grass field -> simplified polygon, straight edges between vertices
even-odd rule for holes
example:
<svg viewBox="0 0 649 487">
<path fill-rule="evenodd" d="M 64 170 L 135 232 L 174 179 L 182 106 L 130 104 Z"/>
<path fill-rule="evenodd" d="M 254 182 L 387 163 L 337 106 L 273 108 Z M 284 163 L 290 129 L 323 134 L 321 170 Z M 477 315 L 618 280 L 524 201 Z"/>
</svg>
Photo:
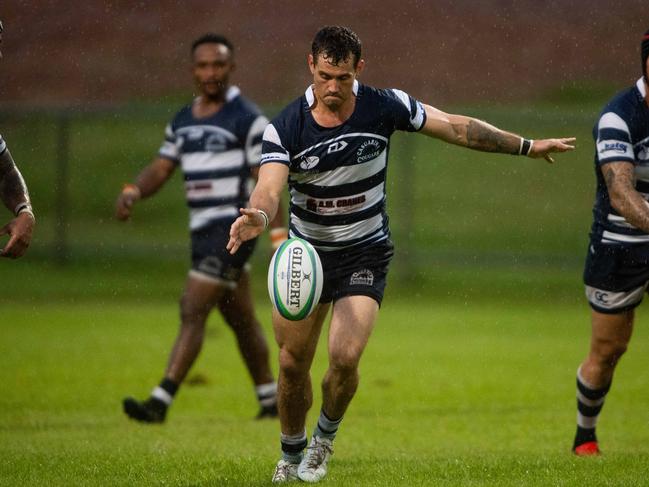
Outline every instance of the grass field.
<svg viewBox="0 0 649 487">
<path fill-rule="evenodd" d="M 574 372 L 587 347 L 587 309 L 569 271 L 555 272 L 519 268 L 517 273 L 484 268 L 467 283 L 469 271 L 441 267 L 437 284 L 445 289 L 418 294 L 400 289 L 389 291 L 374 335 L 362 361 L 362 384 L 341 428 L 326 485 L 645 485 L 649 456 L 646 406 L 649 396 L 647 343 L 649 338 L 642 310 L 631 349 L 621 366 L 602 416 L 600 435 L 605 455 L 596 459 L 577 459 L 569 451 L 575 421 Z M 161 374 L 176 327 L 175 291 L 183 277 L 174 267 L 141 271 L 128 266 L 102 267 L 102 286 L 88 282 L 84 263 L 57 270 L 48 263 L 23 268 L 23 281 L 37 283 L 43 294 L 32 296 L 18 286 L 0 301 L 2 311 L 0 423 L 0 484 L 9 485 L 266 485 L 279 453 L 277 422 L 251 420 L 257 410 L 250 383 L 235 350 L 233 339 L 217 317 L 211 318 L 206 346 L 193 372 L 204 377 L 206 383 L 182 388 L 165 426 L 144 426 L 130 422 L 121 414 L 120 399 L 126 395 L 145 396 Z M 326 361 L 322 342 L 314 367 L 315 384 L 319 383 Z M 260 317 L 268 329 L 269 309 L 259 287 Z M 169 278 L 150 293 L 138 293 L 143 283 L 161 282 L 164 274 Z M 312 429 L 321 396 L 318 390 L 309 425 Z M 3 265 L 10 280 L 17 277 L 16 267 Z"/>
<path fill-rule="evenodd" d="M 554 166 L 521 158 L 479 154 L 411 135 L 395 136 L 388 183 L 389 209 L 396 248 L 385 304 L 361 366 L 361 387 L 343 423 L 326 485 L 493 485 L 646 485 L 649 462 L 649 376 L 649 337 L 644 310 L 639 308 L 637 330 L 606 403 L 599 430 L 604 456 L 596 459 L 578 459 L 569 454 L 575 421 L 574 374 L 588 346 L 589 326 L 580 273 L 590 220 L 594 181 L 590 131 L 601 102 L 572 105 L 560 99 L 562 108 L 552 104 L 529 107 L 470 107 L 457 109 L 532 137 L 577 135 L 578 150 L 560 157 Z M 277 422 L 253 422 L 256 406 L 252 389 L 228 331 L 216 316 L 211 319 L 206 346 L 194 370 L 206 383 L 182 388 L 165 426 L 144 427 L 126 420 L 120 409 L 124 395 L 145 396 L 160 378 L 177 326 L 177 302 L 187 264 L 186 211 L 178 176 L 155 198 L 137 207 L 134 220 L 125 225 L 112 221 L 113 200 L 123 182 L 132 178 L 157 150 L 170 108 L 137 107 L 130 112 L 73 116 L 70 121 L 69 204 L 63 229 L 57 222 L 56 124 L 46 115 L 3 120 L 2 131 L 29 183 L 39 221 L 30 253 L 18 262 L 0 260 L 0 385 L 0 485 L 267 485 L 279 452 Z M 268 254 L 263 241 L 254 258 L 255 290 L 260 316 L 269 334 L 269 307 L 263 281 Z M 64 232 L 68 237 L 68 262 L 62 266 L 54 242 Z M 319 384 L 327 360 L 321 348 L 314 364 L 314 384 Z M 319 404 L 319 390 L 308 426 L 312 429 Z"/>
</svg>

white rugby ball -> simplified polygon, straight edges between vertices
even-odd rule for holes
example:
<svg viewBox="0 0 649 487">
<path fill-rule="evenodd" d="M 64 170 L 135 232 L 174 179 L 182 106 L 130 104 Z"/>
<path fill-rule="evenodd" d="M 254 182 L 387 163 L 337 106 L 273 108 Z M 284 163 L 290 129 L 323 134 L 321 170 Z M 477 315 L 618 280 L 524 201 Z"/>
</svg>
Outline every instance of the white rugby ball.
<svg viewBox="0 0 649 487">
<path fill-rule="evenodd" d="M 310 314 L 319 302 L 323 284 L 323 272 L 320 259 L 316 251 L 311 244 L 301 238 L 289 238 L 276 251 L 271 260 L 268 273 L 268 289 L 271 301 L 279 313 L 285 318 L 292 321 L 302 320 Z"/>
</svg>

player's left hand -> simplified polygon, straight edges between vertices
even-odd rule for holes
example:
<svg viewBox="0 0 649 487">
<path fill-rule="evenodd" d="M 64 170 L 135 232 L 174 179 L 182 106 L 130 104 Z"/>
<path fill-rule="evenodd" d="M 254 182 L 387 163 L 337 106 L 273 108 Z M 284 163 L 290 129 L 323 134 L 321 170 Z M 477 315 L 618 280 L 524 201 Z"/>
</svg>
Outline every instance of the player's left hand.
<svg viewBox="0 0 649 487">
<path fill-rule="evenodd" d="M 574 143 L 577 139 L 573 137 L 568 138 L 542 139 L 538 140 L 534 140 L 530 151 L 527 157 L 536 158 L 544 158 L 549 163 L 553 163 L 554 159 L 549 155 L 552 153 L 560 153 L 576 149 Z"/>
<path fill-rule="evenodd" d="M 232 225 L 230 231 L 230 238 L 225 248 L 233 255 L 239 248 L 243 242 L 253 239 L 262 233 L 265 227 L 266 222 L 264 218 L 257 209 L 251 208 L 240 208 L 241 216 L 236 219 Z"/>
<path fill-rule="evenodd" d="M 25 253 L 31 242 L 33 229 L 35 221 L 33 215 L 27 212 L 21 213 L 6 225 L 0 229 L 0 235 L 10 235 L 10 239 L 0 252 L 0 256 L 14 259 L 21 257 Z"/>
</svg>

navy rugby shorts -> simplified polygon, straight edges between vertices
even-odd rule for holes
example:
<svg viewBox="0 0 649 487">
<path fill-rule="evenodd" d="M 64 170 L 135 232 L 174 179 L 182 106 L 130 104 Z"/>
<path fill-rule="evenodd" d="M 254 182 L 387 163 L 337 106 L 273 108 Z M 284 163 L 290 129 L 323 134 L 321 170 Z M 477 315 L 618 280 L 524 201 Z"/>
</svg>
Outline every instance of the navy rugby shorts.
<svg viewBox="0 0 649 487">
<path fill-rule="evenodd" d="M 234 288 L 246 268 L 246 264 L 253 252 L 256 243 L 256 239 L 244 242 L 235 254 L 231 255 L 226 248 L 229 237 L 229 232 L 232 220 L 226 220 L 212 223 L 191 232 L 191 251 L 192 267 L 189 275 L 205 279 Z"/>
<path fill-rule="evenodd" d="M 649 283 L 649 245 L 643 244 L 637 245 L 627 245 L 591 243 L 588 250 L 584 273 L 584 281 L 586 288 L 586 295 L 591 307 L 595 310 L 602 313 L 614 314 L 635 308 L 641 303 Z"/>
<path fill-rule="evenodd" d="M 318 252 L 322 263 L 324 275 L 323 288 L 320 303 L 334 302 L 342 297 L 356 295 L 363 295 L 371 297 L 380 305 L 382 301 L 384 293 L 389 264 L 394 254 L 393 246 L 390 240 L 367 246 L 331 252 Z"/>
</svg>

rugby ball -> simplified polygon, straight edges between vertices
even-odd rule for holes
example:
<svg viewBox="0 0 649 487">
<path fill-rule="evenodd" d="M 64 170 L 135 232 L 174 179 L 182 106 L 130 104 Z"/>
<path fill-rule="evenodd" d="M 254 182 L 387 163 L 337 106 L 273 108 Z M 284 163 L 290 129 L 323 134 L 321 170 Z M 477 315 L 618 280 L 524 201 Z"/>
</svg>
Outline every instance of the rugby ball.
<svg viewBox="0 0 649 487">
<path fill-rule="evenodd" d="M 310 314 L 319 302 L 322 290 L 323 280 L 323 272 L 320 259 L 316 251 L 311 244 L 301 238 L 289 238 L 275 252 L 270 263 L 268 274 L 268 289 L 271 301 L 276 310 L 285 318 L 292 321 L 302 320 Z"/>
</svg>

